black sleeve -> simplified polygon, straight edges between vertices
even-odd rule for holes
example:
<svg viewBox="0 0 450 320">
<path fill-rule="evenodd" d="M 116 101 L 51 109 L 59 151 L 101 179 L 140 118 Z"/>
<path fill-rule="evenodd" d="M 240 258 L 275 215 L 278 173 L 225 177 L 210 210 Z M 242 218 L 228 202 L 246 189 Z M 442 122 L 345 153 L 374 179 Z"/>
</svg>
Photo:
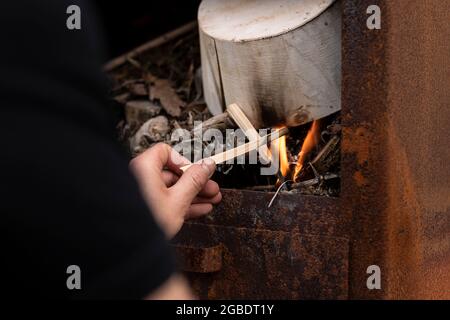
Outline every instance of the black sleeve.
<svg viewBox="0 0 450 320">
<path fill-rule="evenodd" d="M 102 45 L 91 5 L 88 1 L 65 0 L 35 1 L 14 0 L 0 3 L 0 82 L 1 196 L 0 203 L 2 236 L 7 238 L 2 241 L 2 291 L 11 296 L 27 297 L 76 298 L 141 298 L 163 283 L 174 271 L 173 259 L 163 234 L 156 224 L 139 193 L 137 184 L 128 170 L 128 161 L 114 140 L 113 125 L 105 100 L 105 80 L 100 71 Z M 81 9 L 82 29 L 74 31 L 66 29 L 67 7 L 76 3 Z M 66 285 L 67 269 L 71 264 L 81 268 L 81 290 L 69 290 Z"/>
</svg>

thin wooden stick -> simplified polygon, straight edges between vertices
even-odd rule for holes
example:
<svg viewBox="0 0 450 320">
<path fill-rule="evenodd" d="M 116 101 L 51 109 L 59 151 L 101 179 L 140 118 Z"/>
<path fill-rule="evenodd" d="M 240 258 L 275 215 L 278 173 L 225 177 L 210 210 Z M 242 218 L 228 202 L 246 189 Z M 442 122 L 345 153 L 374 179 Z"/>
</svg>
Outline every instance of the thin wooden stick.
<svg viewBox="0 0 450 320">
<path fill-rule="evenodd" d="M 333 138 L 328 141 L 328 142 L 310 163 L 314 165 L 322 159 L 328 156 L 333 150 L 340 141 L 340 139 L 338 136 L 334 136 Z"/>
<path fill-rule="evenodd" d="M 120 66 L 125 63 L 128 59 L 133 58 L 138 55 L 150 49 L 157 47 L 166 43 L 171 40 L 188 32 L 195 29 L 197 26 L 197 21 L 193 21 L 184 25 L 179 28 L 154 39 L 138 47 L 127 53 L 115 58 L 104 65 L 103 68 L 104 71 L 108 72 Z"/>
<path fill-rule="evenodd" d="M 223 112 L 225 113 L 219 114 L 210 118 L 203 122 L 199 125 L 195 127 L 194 126 L 193 132 L 198 131 L 201 127 L 202 131 L 206 131 L 206 130 L 215 126 L 221 123 L 225 123 L 227 120 L 229 116 L 227 112 Z"/>
<path fill-rule="evenodd" d="M 318 178 L 317 177 L 312 179 L 296 183 L 292 183 L 289 187 L 290 187 L 290 190 L 298 189 L 306 187 L 314 186 L 322 181 L 326 181 L 334 179 L 340 178 L 340 176 L 336 174 L 327 174 L 323 176 Z M 260 186 L 255 186 L 246 188 L 247 190 L 258 191 L 273 191 L 277 188 L 276 187 L 275 185 L 258 185 Z M 291 180 L 287 180 L 291 182 L 293 181 Z"/>
<path fill-rule="evenodd" d="M 325 181 L 339 178 L 341 177 L 337 174 L 325 174 L 327 175 L 317 177 L 310 180 L 300 182 L 291 184 L 291 189 L 297 189 L 299 188 L 312 186 L 317 184 L 321 182 L 321 181 Z"/>
<path fill-rule="evenodd" d="M 251 151 L 255 150 L 261 146 L 266 144 L 271 141 L 275 140 L 285 135 L 289 132 L 287 128 L 282 128 L 274 132 L 262 137 L 260 137 L 255 140 L 239 146 L 235 148 L 228 150 L 210 157 L 213 161 L 217 164 L 223 163 L 245 154 Z M 179 168 L 184 172 L 192 166 L 191 164 Z"/>
<path fill-rule="evenodd" d="M 237 104 L 233 103 L 227 107 L 227 111 L 229 115 L 243 131 L 247 137 L 249 141 L 257 140 L 260 136 L 250 121 L 241 109 Z M 268 164 L 272 161 L 267 146 L 263 144 L 258 150 L 260 156 L 263 164 Z"/>
</svg>

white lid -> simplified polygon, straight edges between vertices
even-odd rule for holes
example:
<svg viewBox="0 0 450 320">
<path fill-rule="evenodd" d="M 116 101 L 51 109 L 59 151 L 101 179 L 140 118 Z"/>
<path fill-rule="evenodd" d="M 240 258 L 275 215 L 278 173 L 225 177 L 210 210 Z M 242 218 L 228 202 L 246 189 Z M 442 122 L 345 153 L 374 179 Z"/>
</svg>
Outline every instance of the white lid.
<svg viewBox="0 0 450 320">
<path fill-rule="evenodd" d="M 282 34 L 297 28 L 307 23 L 318 16 L 330 6 L 336 0 L 203 0 L 199 8 L 198 17 L 200 29 L 214 39 L 237 42 L 256 40 L 272 37 Z"/>
</svg>

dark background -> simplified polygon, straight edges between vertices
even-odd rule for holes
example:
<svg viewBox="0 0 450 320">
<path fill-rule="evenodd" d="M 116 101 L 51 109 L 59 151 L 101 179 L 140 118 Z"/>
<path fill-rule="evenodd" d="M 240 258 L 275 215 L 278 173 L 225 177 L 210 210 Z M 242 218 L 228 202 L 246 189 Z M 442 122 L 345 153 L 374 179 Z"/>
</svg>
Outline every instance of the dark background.
<svg viewBox="0 0 450 320">
<path fill-rule="evenodd" d="M 103 22 L 109 48 L 109 59 L 128 51 L 158 36 L 174 29 L 197 18 L 197 11 L 201 0 L 193 0 L 175 1 L 171 0 L 161 1 L 152 1 L 148 0 L 144 1 L 129 0 L 125 1 L 95 0 L 101 17 Z"/>
</svg>

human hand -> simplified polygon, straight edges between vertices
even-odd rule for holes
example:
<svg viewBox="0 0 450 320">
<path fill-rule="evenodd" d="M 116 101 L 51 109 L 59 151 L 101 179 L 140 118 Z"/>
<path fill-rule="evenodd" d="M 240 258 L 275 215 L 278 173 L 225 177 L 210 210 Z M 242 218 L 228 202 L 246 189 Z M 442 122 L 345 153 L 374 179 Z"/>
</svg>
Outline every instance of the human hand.
<svg viewBox="0 0 450 320">
<path fill-rule="evenodd" d="M 180 230 L 185 220 L 202 216 L 211 212 L 214 204 L 218 204 L 222 197 L 218 184 L 210 179 L 215 169 L 215 164 L 212 159 L 207 159 L 200 164 L 194 164 L 183 174 L 179 167 L 191 163 L 167 144 L 160 143 L 142 153 L 130 162 L 130 168 L 138 182 L 143 196 L 159 224 L 170 239 Z"/>
</svg>

